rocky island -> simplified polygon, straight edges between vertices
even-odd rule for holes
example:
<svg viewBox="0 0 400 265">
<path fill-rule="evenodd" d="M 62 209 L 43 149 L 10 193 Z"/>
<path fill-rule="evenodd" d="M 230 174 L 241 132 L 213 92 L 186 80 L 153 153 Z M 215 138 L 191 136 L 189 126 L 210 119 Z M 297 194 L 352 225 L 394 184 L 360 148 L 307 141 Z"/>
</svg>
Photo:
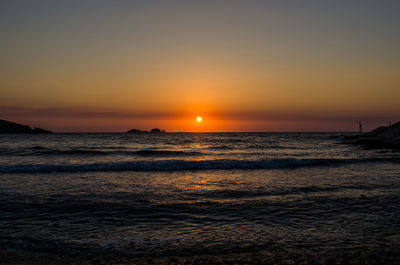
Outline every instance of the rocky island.
<svg viewBox="0 0 400 265">
<path fill-rule="evenodd" d="M 136 129 L 132 129 L 126 132 L 127 133 L 148 133 L 148 131 Z"/>
<path fill-rule="evenodd" d="M 158 128 L 154 128 L 149 131 L 136 129 L 132 129 L 126 132 L 127 133 L 165 133 L 165 130 L 162 130 Z"/>
<path fill-rule="evenodd" d="M 0 133 L 51 133 L 53 132 L 44 129 L 35 127 L 33 128 L 27 125 L 24 125 L 8 121 L 4 120 L 0 120 Z"/>
<path fill-rule="evenodd" d="M 165 133 L 165 130 L 162 130 L 158 128 L 153 128 L 155 129 L 151 129 L 150 133 Z"/>
</svg>

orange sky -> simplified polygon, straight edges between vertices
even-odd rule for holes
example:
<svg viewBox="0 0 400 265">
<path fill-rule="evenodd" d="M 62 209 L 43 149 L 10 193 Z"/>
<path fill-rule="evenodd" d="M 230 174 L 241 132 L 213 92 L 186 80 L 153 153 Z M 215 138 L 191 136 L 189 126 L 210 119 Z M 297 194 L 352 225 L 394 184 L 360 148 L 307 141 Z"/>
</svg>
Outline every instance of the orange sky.
<svg viewBox="0 0 400 265">
<path fill-rule="evenodd" d="M 384 4 L 368 1 L 362 4 L 343 2 L 323 4 L 319 1 L 307 1 L 302 4 L 277 1 L 232 2 L 229 6 L 221 3 L 190 1 L 155 1 L 151 4 L 120 1 L 88 1 L 80 3 L 61 4 L 50 1 L 27 2 L 1 1 L 0 6 L 0 29 L 5 37 L 0 43 L 0 118 L 43 127 L 56 131 L 125 131 L 132 128 L 147 129 L 158 127 L 171 131 L 352 131 L 358 130 L 358 120 L 363 120 L 367 129 L 400 119 L 400 39 L 397 33 L 400 23 L 398 2 L 389 1 Z M 194 119 L 200 114 L 205 121 L 198 125 Z"/>
</svg>

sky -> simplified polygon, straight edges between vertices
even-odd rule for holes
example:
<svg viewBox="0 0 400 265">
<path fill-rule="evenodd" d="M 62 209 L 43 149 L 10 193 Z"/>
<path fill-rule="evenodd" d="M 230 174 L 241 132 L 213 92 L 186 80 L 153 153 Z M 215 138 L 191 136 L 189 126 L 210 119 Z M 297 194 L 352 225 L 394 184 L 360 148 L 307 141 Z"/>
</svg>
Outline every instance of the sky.
<svg viewBox="0 0 400 265">
<path fill-rule="evenodd" d="M 367 130 L 400 120 L 400 1 L 350 1 L 288 1 L 206 1 L 182 1 L 64 0 L 35 1 L 1 0 L 0 5 L 0 118 L 41 127 L 58 132 L 120 132 L 135 128 L 145 130 L 157 127 L 170 131 L 357 131 L 359 119 Z M 203 116 L 203 123 L 196 122 L 196 116 Z"/>
</svg>

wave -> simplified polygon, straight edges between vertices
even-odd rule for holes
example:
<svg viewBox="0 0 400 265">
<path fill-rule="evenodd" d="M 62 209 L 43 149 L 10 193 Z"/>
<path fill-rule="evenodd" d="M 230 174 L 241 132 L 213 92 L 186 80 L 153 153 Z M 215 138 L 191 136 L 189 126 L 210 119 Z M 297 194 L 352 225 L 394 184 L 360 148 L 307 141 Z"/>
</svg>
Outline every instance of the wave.
<svg viewBox="0 0 400 265">
<path fill-rule="evenodd" d="M 114 150 L 103 150 L 81 149 L 66 149 L 68 150 L 51 149 L 43 147 L 40 148 L 36 147 L 32 147 L 34 148 L 16 150 L 6 149 L 0 149 L 0 155 L 14 155 L 19 156 L 34 155 L 38 156 L 47 155 L 91 155 L 95 156 L 116 155 L 145 156 L 143 157 L 153 156 L 157 157 L 172 156 L 194 156 L 201 155 L 204 153 L 193 151 L 183 151 L 161 150 L 154 150 L 146 149 L 134 151 Z"/>
<path fill-rule="evenodd" d="M 254 145 L 250 145 L 246 148 L 259 149 L 268 151 L 270 149 L 286 149 L 298 150 L 302 150 L 306 149 L 301 147 L 295 146 L 285 146 L 281 145 L 267 144 L 252 144 Z"/>
<path fill-rule="evenodd" d="M 212 146 L 207 148 L 207 149 L 214 150 L 228 150 L 233 149 L 232 147 L 225 145 L 219 145 L 217 146 Z"/>
<path fill-rule="evenodd" d="M 56 172 L 94 172 L 103 171 L 107 172 L 114 171 L 172 171 L 195 170 L 219 170 L 242 169 L 291 169 L 303 167 L 326 166 L 331 166 L 343 164 L 356 163 L 381 162 L 400 162 L 398 159 L 388 158 L 371 158 L 349 159 L 302 159 L 288 158 L 286 159 L 272 159 L 250 160 L 231 160 L 225 159 L 192 161 L 194 160 L 166 160 L 144 161 L 115 162 L 105 163 L 75 164 L 42 164 L 8 165 L 0 166 L 0 173 L 33 173 Z"/>
<path fill-rule="evenodd" d="M 193 151 L 180 151 L 160 150 L 154 150 L 144 149 L 146 150 L 141 150 L 129 152 L 129 153 L 133 155 L 148 156 L 192 156 L 201 155 L 204 153 Z"/>
</svg>

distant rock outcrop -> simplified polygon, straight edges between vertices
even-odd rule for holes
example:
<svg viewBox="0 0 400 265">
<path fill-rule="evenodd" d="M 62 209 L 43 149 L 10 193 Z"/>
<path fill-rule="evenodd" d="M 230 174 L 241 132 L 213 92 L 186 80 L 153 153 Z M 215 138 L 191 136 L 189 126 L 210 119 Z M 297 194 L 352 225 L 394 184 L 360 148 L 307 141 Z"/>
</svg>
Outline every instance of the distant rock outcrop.
<svg viewBox="0 0 400 265">
<path fill-rule="evenodd" d="M 150 132 L 149 131 L 134 129 L 132 129 L 126 132 L 126 133 L 165 133 L 165 130 L 161 130 L 158 128 L 153 128 L 155 129 L 151 129 Z"/>
<path fill-rule="evenodd" d="M 357 136 L 351 136 L 344 139 L 351 140 L 355 143 L 364 145 L 368 147 L 375 148 L 391 148 L 400 149 L 400 122 L 395 123 L 395 124 L 387 126 L 382 126 L 375 129 L 370 132 Z"/>
<path fill-rule="evenodd" d="M 51 131 L 46 130 L 39 128 L 35 128 L 33 129 L 29 126 L 16 123 L 7 121 L 5 120 L 0 120 L 0 133 L 51 133 Z"/>
<path fill-rule="evenodd" d="M 33 129 L 34 134 L 35 133 L 53 133 L 51 131 L 36 127 Z"/>
<path fill-rule="evenodd" d="M 148 131 L 144 131 L 136 129 L 132 129 L 126 132 L 127 133 L 148 133 Z"/>
</svg>

